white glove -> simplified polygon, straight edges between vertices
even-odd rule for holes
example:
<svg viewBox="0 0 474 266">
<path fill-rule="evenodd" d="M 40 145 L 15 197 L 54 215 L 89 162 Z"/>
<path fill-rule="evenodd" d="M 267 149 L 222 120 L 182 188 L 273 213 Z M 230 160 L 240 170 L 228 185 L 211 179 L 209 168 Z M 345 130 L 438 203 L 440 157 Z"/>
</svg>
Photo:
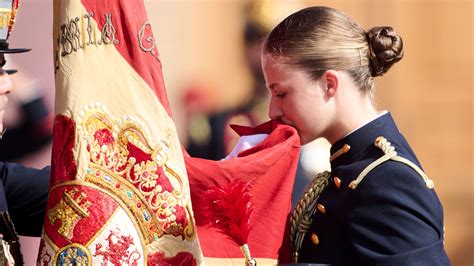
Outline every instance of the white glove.
<svg viewBox="0 0 474 266">
<path fill-rule="evenodd" d="M 255 146 L 264 140 L 268 135 L 269 134 L 254 134 L 256 135 L 251 135 L 241 136 L 231 152 L 222 160 L 225 160 L 237 157 L 238 154 L 243 151 L 253 147 Z"/>
</svg>

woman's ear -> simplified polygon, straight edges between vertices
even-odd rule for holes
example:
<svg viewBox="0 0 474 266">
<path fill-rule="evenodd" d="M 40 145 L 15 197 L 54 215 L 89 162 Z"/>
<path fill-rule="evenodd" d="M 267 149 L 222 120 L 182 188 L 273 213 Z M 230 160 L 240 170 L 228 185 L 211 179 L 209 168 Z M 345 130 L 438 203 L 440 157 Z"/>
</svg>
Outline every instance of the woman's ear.
<svg viewBox="0 0 474 266">
<path fill-rule="evenodd" d="M 328 97 L 333 97 L 337 93 L 339 86 L 339 82 L 340 76 L 338 72 L 334 70 L 328 70 L 323 74 L 322 78 L 324 82 L 325 86 L 325 92 Z"/>
</svg>

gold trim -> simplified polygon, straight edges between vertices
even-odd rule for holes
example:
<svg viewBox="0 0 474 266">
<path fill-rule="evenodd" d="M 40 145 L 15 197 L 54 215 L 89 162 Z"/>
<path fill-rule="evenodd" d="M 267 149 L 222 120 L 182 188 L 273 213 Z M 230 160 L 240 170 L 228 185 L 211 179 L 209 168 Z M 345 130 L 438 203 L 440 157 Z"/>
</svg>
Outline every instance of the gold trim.
<svg viewBox="0 0 474 266">
<path fill-rule="evenodd" d="M 364 178 L 368 173 L 381 164 L 389 160 L 397 161 L 406 165 L 410 167 L 414 170 L 421 176 L 424 181 L 427 188 L 432 190 L 434 187 L 434 182 L 430 179 L 428 177 L 419 167 L 412 162 L 407 159 L 397 155 L 397 152 L 395 151 L 395 147 L 391 145 L 391 143 L 387 141 L 387 139 L 382 136 L 376 138 L 374 145 L 383 151 L 384 155 L 376 160 L 370 164 L 360 173 L 356 179 L 350 182 L 349 187 L 354 190 L 356 189 L 358 185 L 362 182 Z"/>
<path fill-rule="evenodd" d="M 185 228 L 184 229 L 186 235 L 190 240 L 194 240 L 196 237 L 197 236 L 195 228 L 195 222 L 192 214 L 193 214 L 190 206 L 188 205 L 186 205 L 185 210 L 186 210 L 186 214 L 188 221 L 192 221 L 192 223 L 190 222 L 188 222 L 188 226 Z"/>
<path fill-rule="evenodd" d="M 184 238 L 190 238 L 194 236 L 195 224 L 187 208 L 191 204 L 184 191 L 186 183 L 183 179 L 184 173 L 178 172 L 169 165 L 168 159 L 172 129 L 168 128 L 164 136 L 160 137 L 159 143 L 155 144 L 148 127 L 139 119 L 131 116 L 123 116 L 119 119 L 115 119 L 106 106 L 100 103 L 91 103 L 84 106 L 78 118 L 79 134 L 83 136 L 91 147 L 89 151 L 89 161 L 88 168 L 99 172 L 99 176 L 85 174 L 86 180 L 106 189 L 120 198 L 137 217 L 141 229 L 149 242 L 166 234 L 180 235 Z M 172 187 L 171 191 L 160 191 L 159 186 L 148 191 L 147 182 L 157 181 L 144 179 L 140 175 L 132 177 L 133 172 L 142 168 L 159 167 Z M 152 158 L 146 162 L 137 164 L 135 158 L 131 157 L 127 159 L 128 153 L 127 146 L 129 142 Z M 95 140 L 94 135 L 97 130 L 108 130 L 112 135 L 113 139 L 110 145 L 101 145 Z M 185 209 L 187 213 L 185 217 L 186 227 L 181 223 L 164 212 L 169 212 L 174 206 Z M 135 198 L 131 200 L 125 193 L 116 193 L 118 184 L 125 186 L 135 195 L 139 196 L 143 209 L 138 206 Z M 169 207 L 162 208 L 157 199 L 168 202 Z M 111 183 L 104 179 L 104 174 L 115 180 Z M 144 218 L 144 208 L 148 215 L 154 219 Z M 169 225 L 169 230 L 162 226 Z"/>
<path fill-rule="evenodd" d="M 398 156 L 396 156 L 390 159 L 400 162 L 407 165 L 413 169 L 421 176 L 424 181 L 427 188 L 430 189 L 434 189 L 434 181 L 427 176 L 419 167 L 412 162 L 405 158 Z"/>
<path fill-rule="evenodd" d="M 46 233 L 47 232 L 44 232 L 41 237 L 44 241 L 48 243 L 48 244 L 54 251 L 55 252 L 60 248 L 56 245 L 54 243 L 48 236 Z"/>
<path fill-rule="evenodd" d="M 125 211 L 136 228 L 138 229 L 139 227 L 135 220 L 133 215 L 128 208 L 123 202 L 118 201 L 115 195 L 104 189 L 92 183 L 88 183 L 83 181 L 78 180 L 75 180 L 71 181 L 67 181 L 56 185 L 51 188 L 50 191 L 59 187 L 69 185 L 77 185 L 89 187 L 97 190 L 109 196 L 116 201 L 121 208 Z M 143 251 L 145 265 L 146 265 L 147 257 L 148 256 L 147 249 L 147 244 L 145 241 L 141 231 L 137 230 L 139 236 Z"/>
<path fill-rule="evenodd" d="M 86 174 L 85 180 L 89 182 L 102 188 L 112 194 L 120 200 L 120 202 L 126 206 L 127 210 L 131 212 L 133 217 L 136 221 L 139 228 L 146 239 L 145 243 L 148 244 L 154 241 L 154 236 L 149 233 L 149 226 L 144 225 L 147 224 L 151 225 L 153 223 L 157 231 L 158 237 L 162 237 L 164 233 L 158 229 L 160 229 L 158 225 L 159 223 L 154 214 L 151 207 L 146 200 L 133 185 L 132 185 L 126 180 L 119 176 L 115 175 L 111 175 L 115 179 L 119 179 L 115 182 L 113 184 L 103 180 L 104 174 L 98 177 L 92 174 Z M 150 217 L 150 222 L 143 221 L 143 213 L 139 213 L 133 210 L 131 205 L 135 206 L 139 201 L 143 206 L 142 211 L 146 209 L 149 213 Z M 102 173 L 108 174 L 109 170 L 105 169 L 97 165 L 90 165 L 91 170 L 97 169 L 95 170 L 103 171 Z M 125 194 L 127 189 L 131 191 L 133 192 L 133 198 L 128 198 Z M 117 189 L 115 185 L 117 183 L 126 188 L 126 189 Z M 121 195 L 122 193 L 116 193 L 117 190 L 123 190 L 123 196 Z M 135 200 L 136 197 L 139 200 Z"/>
<path fill-rule="evenodd" d="M 69 193 L 72 191 L 66 192 L 67 191 L 63 191 L 62 196 L 63 194 L 63 198 L 68 205 L 78 214 L 83 218 L 85 218 L 89 216 L 89 214 L 88 210 L 81 207 L 80 204 L 81 203 L 76 202 Z M 86 195 L 85 195 L 84 198 L 88 196 Z"/>
<path fill-rule="evenodd" d="M 336 176 L 334 176 L 333 179 L 334 184 L 337 189 L 341 189 L 340 188 L 342 182 L 341 179 Z"/>
<path fill-rule="evenodd" d="M 61 196 L 59 200 L 54 207 L 49 209 L 47 213 L 48 220 L 51 225 L 54 225 L 57 220 L 61 220 L 60 226 L 57 230 L 57 232 L 70 242 L 70 241 L 74 234 L 74 229 L 80 220 L 89 216 L 88 208 L 90 207 L 91 203 L 87 198 L 87 193 L 84 191 L 79 192 L 79 187 L 74 187 L 69 189 L 65 188 L 60 194 Z M 77 194 L 78 196 L 74 198 Z"/>
<path fill-rule="evenodd" d="M 299 258 L 299 252 L 305 236 L 309 230 L 312 223 L 312 218 L 317 209 L 317 202 L 321 193 L 329 183 L 329 178 L 331 177 L 331 173 L 327 171 L 320 173 L 312 180 L 310 185 L 306 188 L 305 192 L 296 205 L 290 216 L 290 242 L 293 253 L 293 259 L 296 264 Z"/>
<path fill-rule="evenodd" d="M 184 194 L 184 184 L 181 177 L 179 175 L 175 170 L 168 166 L 169 165 L 165 163 L 163 166 L 163 169 L 165 173 L 168 173 L 179 182 L 180 187 L 179 190 L 176 190 L 176 189 L 172 192 L 177 196 L 183 196 Z"/>
<path fill-rule="evenodd" d="M 88 264 L 86 265 L 91 266 L 92 264 L 92 257 L 88 248 L 82 245 L 76 243 L 72 243 L 72 244 L 67 245 L 57 251 L 56 252 L 54 256 L 53 263 L 54 264 L 56 265 L 57 263 L 57 259 L 60 254 L 61 253 L 65 250 L 71 247 L 81 248 L 79 249 L 84 250 L 87 252 L 85 252 L 88 260 Z M 80 263 L 79 265 L 81 265 Z"/>
<path fill-rule="evenodd" d="M 2 8 L 0 10 L 0 28 L 5 29 L 3 28 L 7 28 L 10 26 L 10 22 L 12 14 L 12 13 L 10 9 Z"/>
<path fill-rule="evenodd" d="M 326 210 L 325 206 L 321 204 L 317 204 L 317 208 L 321 213 L 326 214 Z"/>
<path fill-rule="evenodd" d="M 335 160 L 337 158 L 343 154 L 347 153 L 350 149 L 351 148 L 350 145 L 346 144 L 344 144 L 342 148 L 337 151 L 333 154 L 331 155 L 330 160 L 331 161 Z"/>
</svg>

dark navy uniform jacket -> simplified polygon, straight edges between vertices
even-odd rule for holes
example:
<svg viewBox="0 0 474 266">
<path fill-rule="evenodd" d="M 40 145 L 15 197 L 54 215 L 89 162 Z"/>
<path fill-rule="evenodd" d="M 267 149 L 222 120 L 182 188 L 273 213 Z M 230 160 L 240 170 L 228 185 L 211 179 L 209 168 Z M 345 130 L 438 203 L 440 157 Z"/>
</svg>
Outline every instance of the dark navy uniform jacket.
<svg viewBox="0 0 474 266">
<path fill-rule="evenodd" d="M 32 236 L 40 236 L 41 234 L 47 201 L 49 185 L 50 167 L 39 170 L 25 167 L 18 164 L 0 162 L 0 212 L 8 211 L 10 215 L 16 230 L 19 235 Z"/>
<path fill-rule="evenodd" d="M 324 206 L 325 212 L 318 211 L 314 214 L 311 228 L 305 236 L 301 250 L 299 263 L 309 262 L 342 265 L 431 265 L 451 265 L 444 249 L 443 209 L 434 190 L 428 188 L 420 175 L 413 169 L 405 164 L 394 161 L 386 161 L 369 172 L 355 190 L 347 186 L 370 164 L 384 155 L 383 151 L 374 145 L 375 139 L 380 136 L 384 137 L 393 145 L 398 155 L 420 166 L 415 154 L 397 128 L 390 114 L 387 113 L 338 141 L 331 148 L 331 155 L 341 149 L 345 143 L 351 146 L 349 151 L 335 158 L 331 163 L 332 173 L 330 182 L 320 195 L 318 203 Z M 335 176 L 341 181 L 339 188 L 333 181 Z"/>
</svg>

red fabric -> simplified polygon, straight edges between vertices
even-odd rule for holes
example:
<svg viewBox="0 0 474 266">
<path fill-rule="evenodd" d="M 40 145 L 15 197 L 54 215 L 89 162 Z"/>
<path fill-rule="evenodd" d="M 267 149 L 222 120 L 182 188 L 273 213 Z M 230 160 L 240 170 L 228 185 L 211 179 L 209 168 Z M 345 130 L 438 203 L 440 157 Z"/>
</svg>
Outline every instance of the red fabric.
<svg viewBox="0 0 474 266">
<path fill-rule="evenodd" d="M 137 3 L 136 1 L 124 0 L 107 1 L 85 0 L 80 0 L 88 12 L 92 12 L 100 30 L 105 22 L 105 14 L 111 14 L 112 23 L 116 31 L 115 37 L 119 42 L 115 46 L 121 55 L 148 84 L 152 89 L 171 118 L 172 114 L 169 104 L 162 75 L 162 67 L 158 57 L 159 55 L 155 41 L 153 50 L 154 54 L 149 52 L 144 55 L 144 51 L 140 48 L 139 32 L 141 28 L 148 20 L 146 12 L 143 3 Z M 151 29 L 148 25 L 145 29 L 144 39 L 148 37 L 153 37 Z M 146 48 L 150 48 L 153 44 L 142 40 Z M 134 14 L 126 16 L 123 14 Z"/>
<path fill-rule="evenodd" d="M 148 127 L 159 126 L 174 131 L 174 125 L 170 120 L 150 121 L 147 110 L 166 116 L 171 114 L 163 82 L 161 64 L 144 7 L 143 1 L 117 0 L 95 1 L 90 0 L 74 1 L 56 0 L 55 5 L 55 35 L 57 42 L 56 102 L 58 117 L 54 130 L 53 172 L 44 228 L 44 238 L 39 261 L 48 261 L 52 264 L 118 264 L 143 264 L 145 256 L 150 256 L 152 266 L 155 253 L 159 261 L 160 253 L 167 255 L 160 260 L 171 265 L 192 265 L 200 262 L 201 253 L 192 219 L 183 162 L 179 159 L 181 154 L 166 157 L 177 148 L 178 139 L 174 134 L 155 136 L 162 131 Z M 94 78 L 102 78 L 91 74 L 102 73 L 101 65 L 120 65 L 121 74 L 113 76 L 115 86 L 101 79 L 102 86 L 95 86 Z M 149 88 L 157 97 L 141 106 L 140 97 L 149 97 Z M 91 35 L 89 15 L 97 24 L 99 32 L 93 27 L 95 33 Z M 123 231 L 124 235 L 110 231 L 108 237 L 104 230 L 113 230 L 117 222 L 117 232 Z M 123 226 L 131 226 L 127 219 L 134 223 L 132 227 L 124 228 L 115 213 L 121 215 Z M 146 147 L 142 146 L 155 141 L 161 146 Z M 118 93 L 121 97 L 103 97 Z M 88 86 L 81 84 L 82 79 L 87 81 Z M 93 92 L 98 89 L 102 90 L 98 95 Z M 83 91 L 84 95 L 79 96 L 75 93 Z M 74 41 L 69 40 L 72 31 Z M 162 105 L 167 113 L 162 114 Z M 163 160 L 158 163 L 158 154 Z M 90 44 L 84 40 L 95 41 Z M 161 145 L 167 146 L 165 151 Z"/>
<path fill-rule="evenodd" d="M 159 252 L 156 252 L 152 254 L 149 254 L 148 259 L 147 261 L 149 265 L 172 266 L 196 266 L 197 264 L 196 260 L 194 258 L 191 253 L 185 252 L 180 252 L 174 257 L 167 258 L 163 253 Z"/>
<path fill-rule="evenodd" d="M 191 194 L 200 243 L 205 257 L 226 258 L 242 258 L 242 254 L 237 244 L 230 239 L 227 235 L 218 229 L 207 224 L 205 217 L 201 211 L 206 204 L 201 196 L 208 188 L 218 184 L 224 184 L 231 180 L 240 179 L 251 183 L 252 200 L 255 207 L 250 223 L 249 246 L 253 257 L 279 259 L 281 263 L 289 260 L 290 252 L 288 236 L 288 217 L 291 206 L 291 195 L 296 171 L 300 145 L 299 138 L 295 129 L 275 121 L 271 121 L 255 128 L 236 127 L 239 134 L 271 133 L 266 139 L 255 147 L 240 153 L 238 157 L 224 161 L 213 161 L 185 156 L 185 160 L 191 189 Z"/>
<path fill-rule="evenodd" d="M 189 179 L 194 211 L 200 244 L 206 257 L 225 258 L 243 258 L 242 254 L 237 244 L 224 233 L 213 227 L 208 226 L 202 218 L 200 207 L 204 203 L 200 195 L 216 182 L 224 184 L 230 180 L 240 179 L 251 182 L 251 191 L 255 209 L 250 219 L 249 246 L 253 256 L 257 258 L 279 258 L 281 262 L 289 261 L 288 216 L 291 206 L 291 196 L 300 148 L 299 139 L 295 129 L 272 121 L 254 129 L 238 127 L 241 134 L 271 133 L 268 138 L 255 147 L 243 152 L 236 158 L 225 161 L 212 161 L 184 156 Z M 148 20 L 143 4 L 128 0 L 104 1 L 80 0 L 87 12 L 92 12 L 100 30 L 104 26 L 106 14 L 110 14 L 118 44 L 112 44 L 123 57 L 151 88 L 171 117 L 171 113 L 162 77 L 162 71 L 156 47 L 150 52 L 144 52 L 140 47 L 139 32 Z M 55 128 L 57 139 L 53 140 L 58 150 L 53 152 L 55 160 L 63 165 L 53 165 L 53 171 L 59 173 L 52 179 L 61 182 L 76 178 L 76 168 L 63 162 L 73 161 L 72 148 L 68 145 L 74 142 L 74 127 L 70 128 L 66 120 L 63 127 Z M 196 263 L 192 254 L 186 252 L 180 253 L 174 258 L 166 258 L 156 252 L 149 255 L 149 265 L 153 264 L 155 258 L 157 262 L 166 261 L 171 265 Z M 87 228 L 85 223 L 78 221 L 77 228 L 82 228 L 87 236 L 96 231 L 95 227 Z M 127 146 L 138 160 L 145 160 L 149 157 L 145 154 L 141 154 L 131 146 Z M 104 203 L 94 202 L 98 205 L 103 204 L 104 210 L 108 211 L 107 198 L 89 193 L 98 200 L 103 199 Z M 102 132 L 95 136 L 105 142 L 109 142 L 111 138 Z M 83 243 L 84 239 L 75 228 L 73 237 L 80 238 L 72 240 Z M 59 189 L 50 196 L 60 202 L 61 195 Z M 57 228 L 49 228 L 47 235 L 57 234 Z M 145 31 L 145 38 L 151 36 L 151 30 L 148 26 Z M 91 213 L 91 217 L 102 219 L 99 213 Z M 181 208 L 173 214 L 180 216 L 184 215 Z M 49 202 L 48 210 L 55 207 Z M 88 188 L 83 188 L 89 194 Z M 146 44 L 150 47 L 151 43 Z"/>
<path fill-rule="evenodd" d="M 63 115 L 58 115 L 54 122 L 54 130 L 52 150 L 52 159 L 50 187 L 53 187 L 55 184 L 76 179 L 77 167 L 74 158 L 73 150 L 75 142 L 75 122 L 70 118 Z"/>
<path fill-rule="evenodd" d="M 282 124 L 282 122 L 278 120 L 272 120 L 255 127 L 250 127 L 233 124 L 229 126 L 240 136 L 250 135 L 261 134 L 270 134 L 277 125 Z"/>
<path fill-rule="evenodd" d="M 212 223 L 213 227 L 217 227 L 227 235 L 229 236 L 240 246 L 244 245 L 248 243 L 248 237 L 250 229 L 250 219 L 252 216 L 254 208 L 253 203 L 253 197 L 250 191 L 250 182 L 246 182 L 241 179 L 236 179 L 229 181 L 225 186 L 218 185 L 208 188 L 208 190 L 203 192 L 201 201 L 208 204 L 200 206 L 200 213 L 204 214 L 206 219 L 205 223 Z"/>
</svg>

